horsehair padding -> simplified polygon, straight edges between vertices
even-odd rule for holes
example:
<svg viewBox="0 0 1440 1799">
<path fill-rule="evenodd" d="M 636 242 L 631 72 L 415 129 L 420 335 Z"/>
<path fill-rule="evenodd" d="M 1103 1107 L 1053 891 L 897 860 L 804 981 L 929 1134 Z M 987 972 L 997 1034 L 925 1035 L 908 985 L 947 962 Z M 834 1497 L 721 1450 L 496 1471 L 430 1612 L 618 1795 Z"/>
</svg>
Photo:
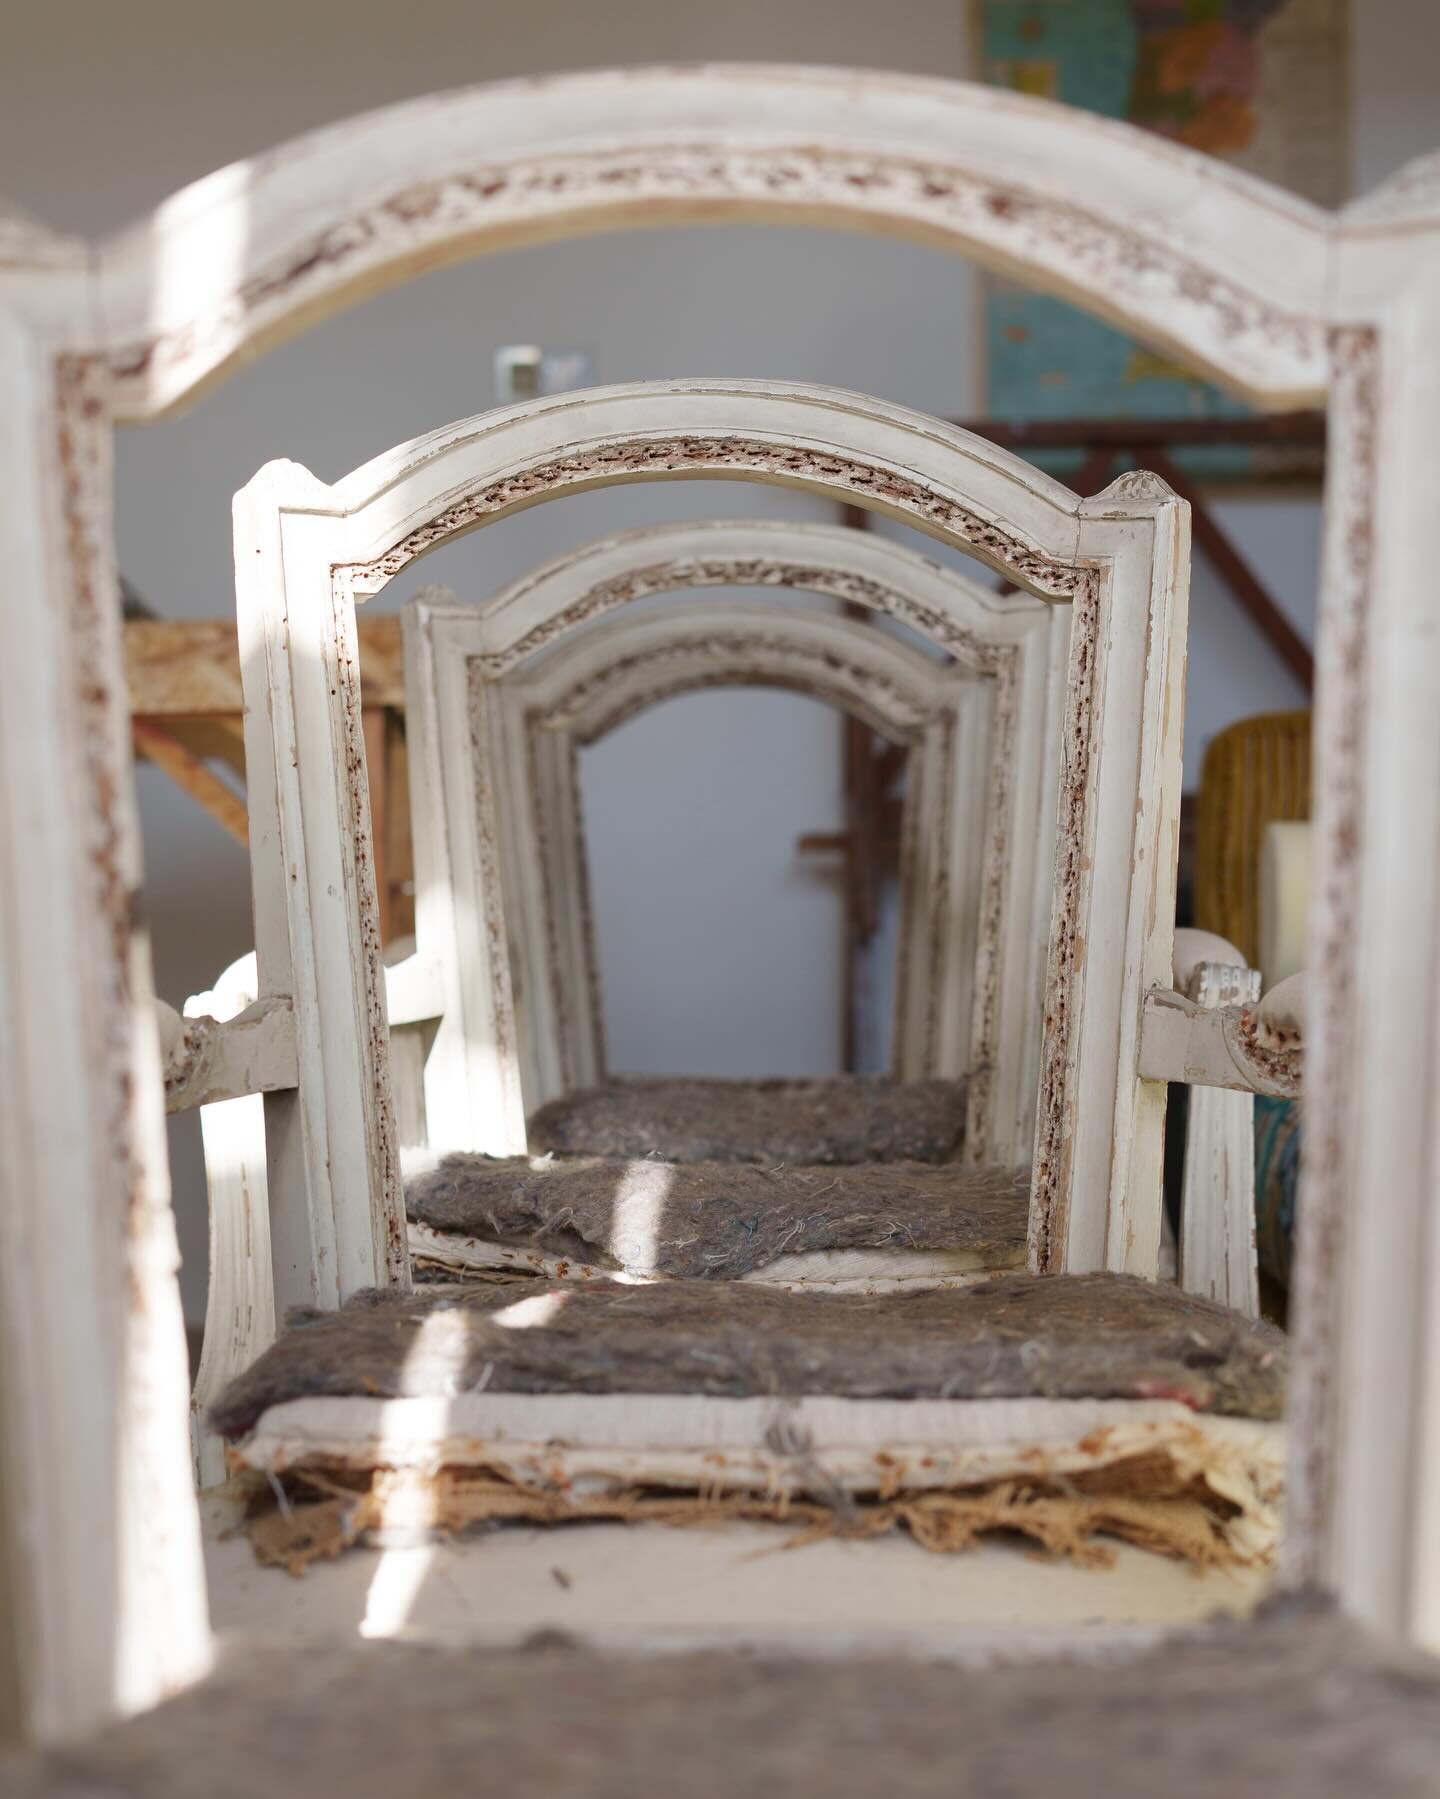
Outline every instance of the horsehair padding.
<svg viewBox="0 0 1440 1799">
<path fill-rule="evenodd" d="M 596 1267 L 676 1278 L 734 1281 L 789 1256 L 850 1249 L 969 1252 L 978 1268 L 1022 1265 L 1028 1220 L 1029 1173 L 898 1162 L 868 1166 L 764 1167 L 736 1163 L 500 1158 L 457 1153 L 406 1184 L 407 1217 L 440 1232 L 533 1249 Z"/>
<path fill-rule="evenodd" d="M 630 1077 L 567 1095 L 540 1108 L 528 1122 L 528 1140 L 533 1151 L 632 1158 L 656 1155 L 673 1162 L 728 1161 L 813 1165 L 903 1161 L 942 1162 L 959 1153 L 965 1128 L 966 1085 L 963 1081 L 933 1080 L 900 1083 L 877 1077 L 748 1080 Z"/>
<path fill-rule="evenodd" d="M 480 1390 L 501 1393 L 677 1393 L 723 1397 L 829 1395 L 857 1398 L 1173 1398 L 1198 1411 L 1276 1421 L 1282 1413 L 1286 1348 L 1279 1330 L 1174 1288 L 1114 1274 L 1003 1277 L 972 1286 L 883 1296 L 778 1291 L 742 1282 L 678 1281 L 658 1284 L 503 1288 L 498 1291 L 368 1292 L 336 1312 L 299 1311 L 275 1344 L 222 1394 L 210 1417 L 218 1434 L 243 1438 L 270 1406 L 309 1396 L 440 1397 Z"/>
<path fill-rule="evenodd" d="M 462 1531 L 478 1523 L 604 1521 L 713 1526 L 745 1520 L 789 1526 L 795 1543 L 836 1534 L 858 1539 L 902 1530 L 929 1553 L 959 1553 L 987 1534 L 1018 1532 L 1046 1551 L 1095 1566 L 1112 1558 L 1098 1537 L 1109 1535 L 1201 1567 L 1263 1565 L 1275 1550 L 1286 1454 L 1283 1424 L 1198 1414 L 1176 1400 L 729 1398 L 667 1394 L 496 1394 L 487 1388 L 444 1398 L 309 1397 L 271 1407 L 228 1458 L 248 1497 L 247 1528 L 261 1562 L 300 1572 L 312 1560 L 338 1554 L 365 1536 Z"/>
<path fill-rule="evenodd" d="M 208 1799 L 307 1799 L 321 1789 L 355 1799 L 391 1799 L 401 1791 L 457 1799 L 483 1789 L 559 1799 L 631 1799 L 682 1782 L 688 1799 L 730 1799 L 740 1791 L 782 1799 L 1001 1799 L 1058 1792 L 1111 1799 L 1204 1799 L 1301 1794 L 1314 1799 L 1420 1799 L 1434 1794 L 1440 1759 L 1440 1662 L 1372 1635 L 1311 1602 L 1270 1601 L 1254 1619 L 1188 1630 L 1144 1651 L 1016 1662 L 993 1637 L 989 1652 L 1002 1666 L 956 1668 L 955 1659 L 868 1648 L 850 1632 L 832 1633 L 840 1654 L 599 1653 L 552 1630 L 517 1648 L 458 1648 L 393 1641 L 236 1647 L 216 1676 L 166 1704 L 64 1749 L 6 1762 L 0 1780 L 9 1799 L 193 1799 L 200 1778 Z"/>
<path fill-rule="evenodd" d="M 717 1483 L 706 1467 L 666 1465 L 649 1477 L 633 1469 L 627 1480 L 613 1462 L 602 1477 L 568 1479 L 552 1449 L 531 1445 L 521 1474 L 507 1469 L 505 1445 L 470 1446 L 463 1460 L 424 1467 L 335 1466 L 321 1457 L 295 1461 L 282 1485 L 269 1469 L 241 1475 L 233 1490 L 247 1501 L 245 1528 L 259 1563 L 299 1575 L 316 1560 L 332 1559 L 359 1543 L 429 1540 L 505 1523 L 551 1526 L 600 1521 L 687 1529 L 749 1523 L 784 1527 L 790 1549 L 836 1537 L 859 1542 L 903 1532 L 928 1554 L 959 1555 L 991 1536 L 1022 1537 L 1045 1554 L 1096 1569 L 1115 1564 L 1108 1537 L 1187 1563 L 1195 1570 L 1264 1566 L 1273 1554 L 1279 1476 L 1256 1465 L 1226 1468 L 1223 1458 L 1159 1452 L 1127 1460 L 1098 1449 L 1086 1466 L 1056 1478 L 1021 1447 L 1009 1475 L 986 1483 L 914 1488 L 911 1457 L 890 1454 L 895 1470 L 861 1489 L 837 1487 L 828 1468 L 803 1450 L 769 1481 Z M 1277 1425 L 1249 1425 L 1257 1433 L 1278 1433 Z M 1203 1443 L 1209 1432 L 1192 1424 Z"/>
</svg>

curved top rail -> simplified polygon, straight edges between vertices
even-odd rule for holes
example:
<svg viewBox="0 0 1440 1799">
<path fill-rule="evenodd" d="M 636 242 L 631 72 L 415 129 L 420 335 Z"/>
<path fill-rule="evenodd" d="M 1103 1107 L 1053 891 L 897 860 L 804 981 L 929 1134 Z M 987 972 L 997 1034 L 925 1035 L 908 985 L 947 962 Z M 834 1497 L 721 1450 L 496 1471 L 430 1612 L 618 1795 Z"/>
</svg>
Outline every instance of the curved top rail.
<svg viewBox="0 0 1440 1799">
<path fill-rule="evenodd" d="M 893 741 L 909 743 L 954 693 L 953 670 L 907 642 L 830 611 L 743 600 L 711 601 L 679 610 L 623 612 L 546 650 L 522 671 L 517 695 L 524 710 L 540 729 L 565 731 L 579 745 L 597 741 L 635 714 L 681 694 L 718 685 L 798 689 L 859 717 Z"/>
<path fill-rule="evenodd" d="M 483 625 L 485 662 L 499 671 L 545 652 L 557 636 L 641 598 L 722 587 L 753 587 L 811 593 L 928 626 L 927 634 L 970 667 L 989 664 L 989 648 L 1029 629 L 1046 607 L 1026 594 L 999 592 L 900 543 L 843 526 L 799 520 L 710 520 L 638 528 L 568 551 L 517 579 L 478 609 Z M 933 625 L 936 617 L 947 621 L 943 632 Z"/>
<path fill-rule="evenodd" d="M 589 72 L 490 85 L 399 104 L 308 135 L 195 183 L 98 248 L 101 312 L 119 416 L 149 418 L 308 324 L 402 280 L 483 251 L 614 229 L 710 222 L 775 222 L 877 231 L 949 248 L 1067 298 L 1162 348 L 1263 406 L 1311 403 L 1327 386 L 1323 339 L 1332 216 L 1282 190 L 1139 129 L 1052 103 L 973 84 L 840 69 L 716 65 Z"/>
<path fill-rule="evenodd" d="M 1070 601 L 1087 577 L 1077 560 L 1082 518 L 1148 518 L 1174 495 L 1152 475 L 1126 476 L 1089 502 L 1013 454 L 972 433 L 913 411 L 842 390 L 797 383 L 705 380 L 636 383 L 551 397 L 463 420 L 385 453 L 329 488 L 292 461 L 267 463 L 236 498 L 237 513 L 306 515 L 312 551 L 355 596 L 375 593 L 418 556 L 474 528 L 566 492 L 657 479 L 738 479 L 790 486 L 855 501 L 966 550 L 1041 598 Z"/>
</svg>

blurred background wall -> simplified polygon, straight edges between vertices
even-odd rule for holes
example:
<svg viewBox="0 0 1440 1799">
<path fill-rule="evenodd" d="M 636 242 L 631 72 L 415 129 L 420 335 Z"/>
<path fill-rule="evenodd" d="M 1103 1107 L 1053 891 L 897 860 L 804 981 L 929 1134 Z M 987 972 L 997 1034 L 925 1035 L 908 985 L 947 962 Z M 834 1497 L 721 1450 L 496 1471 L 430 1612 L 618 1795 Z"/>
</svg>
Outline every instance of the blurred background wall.
<svg viewBox="0 0 1440 1799">
<path fill-rule="evenodd" d="M 226 616 L 232 607 L 229 499 L 266 459 L 291 456 L 331 481 L 390 444 L 493 403 L 493 352 L 511 342 L 587 351 L 597 381 L 698 374 L 792 377 L 853 387 L 934 412 L 965 416 L 978 406 L 976 286 L 971 271 L 946 254 L 855 236 L 734 228 L 615 236 L 515 253 L 445 272 L 329 323 L 241 374 L 178 420 L 121 436 L 116 483 L 122 571 L 163 616 Z M 435 89 L 562 68 L 696 59 L 799 60 L 961 77 L 970 72 L 972 28 L 965 0 L 611 0 L 508 7 L 476 0 L 254 0 L 237 7 L 166 0 L 52 0 L 9 11 L 0 66 L 0 190 L 53 227 L 95 235 L 120 225 L 186 181 L 330 120 Z M 612 1055 L 617 1068 L 824 1073 L 839 1066 L 840 886 L 823 862 L 797 856 L 795 837 L 841 823 L 839 724 L 833 713 L 795 696 L 724 692 L 677 701 L 630 725 L 591 754 L 585 779 Z M 251 945 L 244 857 L 188 799 L 147 766 L 139 775 L 158 986 L 176 1004 Z M 818 505 L 753 487 L 684 484 L 568 499 L 507 522 L 429 559 L 374 604 L 389 608 L 436 580 L 477 598 L 546 556 L 620 526 L 677 517 L 825 513 Z M 1351 155 L 1357 192 L 1440 138 L 1440 33 L 1433 0 L 1356 0 Z M 1298 688 L 1202 567 L 1195 575 L 1187 716 L 1187 786 L 1211 735 L 1235 716 L 1302 703 Z M 1311 499 L 1230 499 L 1216 511 L 1300 631 L 1311 637 L 1318 558 L 1317 507 Z M 174 1179 L 191 1316 L 203 1308 L 204 1214 L 196 1119 L 174 1125 Z"/>
</svg>

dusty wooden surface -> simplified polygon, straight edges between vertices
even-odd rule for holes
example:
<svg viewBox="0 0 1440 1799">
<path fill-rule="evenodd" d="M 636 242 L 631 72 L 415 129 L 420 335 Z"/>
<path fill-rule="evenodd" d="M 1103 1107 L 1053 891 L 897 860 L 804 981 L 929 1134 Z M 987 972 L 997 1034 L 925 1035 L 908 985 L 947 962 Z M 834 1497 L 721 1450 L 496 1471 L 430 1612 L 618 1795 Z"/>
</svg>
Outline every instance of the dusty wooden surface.
<svg viewBox="0 0 1440 1799">
<path fill-rule="evenodd" d="M 192 721 L 213 718 L 238 719 L 243 711 L 237 630 L 233 618 L 203 619 L 126 620 L 123 631 L 126 683 L 131 715 L 140 718 Z M 360 621 L 361 686 L 365 705 L 404 708 L 401 622 L 397 615 L 376 616 Z"/>
<path fill-rule="evenodd" d="M 190 794 L 232 838 L 244 845 L 249 835 L 245 801 L 205 764 L 214 757 L 244 779 L 243 701 L 236 625 L 227 619 L 126 619 L 123 628 L 126 685 L 135 755 L 156 765 Z M 362 696 L 369 782 L 374 813 L 378 891 L 385 942 L 413 930 L 413 886 L 404 715 L 404 684 L 400 618 L 390 615 L 359 620 Z"/>
</svg>

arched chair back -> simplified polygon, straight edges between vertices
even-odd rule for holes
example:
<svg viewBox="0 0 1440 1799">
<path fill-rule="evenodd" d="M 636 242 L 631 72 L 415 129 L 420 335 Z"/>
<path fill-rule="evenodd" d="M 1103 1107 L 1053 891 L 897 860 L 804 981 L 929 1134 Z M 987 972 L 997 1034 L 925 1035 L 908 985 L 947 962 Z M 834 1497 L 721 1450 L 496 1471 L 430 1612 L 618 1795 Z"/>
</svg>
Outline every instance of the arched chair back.
<svg viewBox="0 0 1440 1799">
<path fill-rule="evenodd" d="M 407 709 L 414 746 L 412 807 L 420 866 L 464 887 L 477 875 L 477 857 L 452 836 L 473 837 L 478 805 L 492 807 L 526 1110 L 605 1075 L 604 1043 L 575 755 L 639 710 L 680 693 L 718 685 L 777 685 L 819 697 L 862 718 L 908 753 L 900 855 L 892 1072 L 899 1080 L 973 1075 L 967 1137 L 973 1160 L 1022 1162 L 1030 1155 L 1051 896 L 1050 860 L 1069 625 L 1069 609 L 994 590 L 876 534 L 811 523 L 717 521 L 630 532 L 561 557 L 479 606 L 431 590 L 407 609 Z M 938 633 L 943 657 L 827 609 L 703 598 L 725 584 L 825 596 Z M 666 594 L 695 596 L 661 610 L 630 610 L 630 601 Z"/>
<path fill-rule="evenodd" d="M 353 607 L 429 549 L 528 505 L 619 482 L 692 477 L 768 481 L 885 512 L 988 564 L 1035 598 L 1073 608 L 1032 1174 L 1031 1262 L 1039 1271 L 1109 1267 L 1153 1276 L 1158 1262 L 1164 1089 L 1139 1075 L 1143 996 L 1170 983 L 1188 565 L 1188 509 L 1154 476 L 1130 475 L 1086 500 L 994 445 L 932 419 L 846 392 L 781 383 L 676 380 L 537 401 L 453 425 L 377 459 L 331 488 L 292 463 L 270 463 L 235 500 L 236 550 L 260 998 L 286 996 L 294 1008 L 299 1087 L 266 1097 L 277 1298 L 332 1304 L 362 1286 L 408 1279 L 361 725 Z M 480 1148 L 523 1140 L 523 1109 L 497 882 L 485 911 L 458 910 L 452 886 L 417 871 L 417 938 L 462 946 L 436 973 L 436 1045 L 426 1069 L 427 1110 L 447 1131 L 469 1118 Z"/>
</svg>

